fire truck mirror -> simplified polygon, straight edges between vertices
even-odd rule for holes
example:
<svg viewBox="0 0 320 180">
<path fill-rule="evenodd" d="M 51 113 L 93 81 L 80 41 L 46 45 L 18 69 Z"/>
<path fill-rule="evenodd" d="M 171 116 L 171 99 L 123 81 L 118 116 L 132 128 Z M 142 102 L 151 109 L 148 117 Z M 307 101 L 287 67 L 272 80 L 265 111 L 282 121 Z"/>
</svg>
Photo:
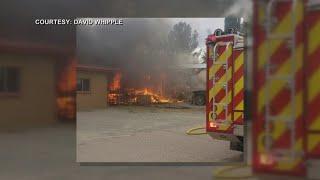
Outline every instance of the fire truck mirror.
<svg viewBox="0 0 320 180">
<path fill-rule="evenodd" d="M 236 31 L 232 28 L 230 28 L 227 30 L 227 34 L 234 34 L 235 32 Z"/>
<path fill-rule="evenodd" d="M 217 29 L 214 31 L 214 35 L 217 36 L 221 36 L 223 34 L 223 30 L 221 29 Z"/>
</svg>

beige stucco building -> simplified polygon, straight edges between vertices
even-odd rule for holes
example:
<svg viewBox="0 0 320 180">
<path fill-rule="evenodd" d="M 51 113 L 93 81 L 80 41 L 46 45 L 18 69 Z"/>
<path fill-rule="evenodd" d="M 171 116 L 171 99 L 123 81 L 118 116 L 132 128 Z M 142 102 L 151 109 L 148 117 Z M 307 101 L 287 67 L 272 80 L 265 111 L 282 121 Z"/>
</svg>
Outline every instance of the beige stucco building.
<svg viewBox="0 0 320 180">
<path fill-rule="evenodd" d="M 77 99 L 76 97 L 77 105 L 77 109 L 78 111 L 82 111 L 96 109 L 102 109 L 107 107 L 108 106 L 107 102 L 108 84 L 108 80 L 111 75 L 111 74 L 114 69 L 108 68 L 97 67 L 81 65 L 78 65 L 77 70 Z"/>
<path fill-rule="evenodd" d="M 57 115 L 58 108 L 56 103 L 57 95 L 57 85 L 59 78 L 57 69 L 62 61 L 68 61 L 68 52 L 41 45 L 5 42 L 0 42 L 0 128 L 4 129 L 22 127 L 35 127 L 56 122 L 58 118 Z"/>
</svg>

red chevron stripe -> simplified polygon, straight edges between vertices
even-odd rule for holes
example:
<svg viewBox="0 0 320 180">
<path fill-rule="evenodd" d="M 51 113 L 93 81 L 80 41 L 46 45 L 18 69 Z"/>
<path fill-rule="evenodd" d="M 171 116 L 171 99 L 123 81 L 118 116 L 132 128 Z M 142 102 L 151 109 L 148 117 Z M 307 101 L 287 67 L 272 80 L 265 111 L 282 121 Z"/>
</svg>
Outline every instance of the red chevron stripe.
<svg viewBox="0 0 320 180">
<path fill-rule="evenodd" d="M 312 27 L 314 27 L 319 21 L 320 23 L 320 15 L 319 11 L 310 11 L 312 12 L 308 12 L 307 21 L 308 29 L 312 29 Z"/>
<path fill-rule="evenodd" d="M 222 87 L 216 95 L 215 98 L 216 102 L 221 102 L 224 97 L 226 96 L 225 91 Z M 228 90 L 231 91 L 232 85 L 232 83 L 231 78 L 228 82 Z"/>
<path fill-rule="evenodd" d="M 221 112 L 221 113 L 217 115 L 217 119 L 225 119 L 225 110 L 224 110 L 222 111 Z M 232 108 L 231 103 L 229 103 L 228 106 L 228 117 L 232 112 L 233 111 Z"/>
<path fill-rule="evenodd" d="M 307 67 L 307 75 L 308 77 L 312 76 L 313 73 L 320 68 L 320 59 L 319 61 L 320 53 L 320 46 L 319 46 L 316 51 L 311 54 L 308 56 Z"/>
<path fill-rule="evenodd" d="M 271 101 L 270 106 L 271 113 L 274 115 L 276 115 L 283 111 L 284 107 L 286 107 L 290 100 L 290 91 L 285 87 L 284 87 L 277 93 Z M 296 74 L 296 79 L 295 77 L 296 83 L 296 94 L 301 91 L 302 91 L 303 86 L 302 83 L 302 73 L 304 72 L 300 68 Z M 265 114 L 263 113 L 265 112 L 261 112 L 261 115 Z"/>
<path fill-rule="evenodd" d="M 308 103 L 307 114 L 307 119 L 308 129 L 311 127 L 309 127 L 320 115 L 320 110 L 319 112 L 320 102 L 320 92 L 312 101 Z"/>
<path fill-rule="evenodd" d="M 310 155 L 315 157 L 319 157 L 320 155 L 320 144 L 319 142 L 315 148 L 308 152 L 309 154 Z"/>
<path fill-rule="evenodd" d="M 290 148 L 291 144 L 290 145 L 291 131 L 288 129 L 286 129 L 284 133 L 279 137 L 275 140 L 272 146 L 272 148 L 286 148 L 286 149 Z M 301 127 L 303 126 L 303 120 L 302 116 L 300 116 L 296 119 L 295 124 L 295 139 L 297 139 L 303 137 L 304 135 L 303 131 Z"/>
<path fill-rule="evenodd" d="M 233 77 L 234 79 L 235 84 L 234 82 L 235 85 L 241 78 L 244 74 L 244 65 L 243 63 L 236 72 L 235 71 Z"/>
<path fill-rule="evenodd" d="M 243 118 L 244 117 L 240 116 L 235 120 L 234 121 L 235 124 L 239 124 L 242 125 L 243 123 Z"/>
<path fill-rule="evenodd" d="M 284 63 L 284 62 L 290 58 L 290 52 L 288 48 L 287 43 L 283 42 L 280 46 L 270 58 L 270 63 L 273 65 L 275 65 L 273 71 L 272 71 L 273 73 L 279 70 L 279 69 Z M 265 83 L 265 69 L 259 69 L 258 72 L 259 81 L 256 83 L 258 83 L 257 86 L 259 90 L 262 88 Z"/>
<path fill-rule="evenodd" d="M 244 89 L 240 89 L 242 90 L 235 96 L 234 97 L 233 102 L 234 106 L 233 106 L 235 110 L 243 110 L 241 109 L 235 109 L 239 104 L 240 103 L 243 101 L 244 97 Z"/>
<path fill-rule="evenodd" d="M 288 48 L 288 44 L 287 42 L 283 42 L 270 58 L 270 63 L 275 66 L 272 72 L 273 73 L 279 70 L 279 69 L 284 62 L 290 58 L 290 49 Z M 258 78 L 257 85 L 258 90 L 262 90 L 261 89 L 265 83 L 265 69 L 259 69 L 257 73 Z M 303 23 L 300 23 L 296 28 L 297 35 L 296 36 L 296 46 L 297 48 L 298 44 L 303 43 Z"/>
</svg>

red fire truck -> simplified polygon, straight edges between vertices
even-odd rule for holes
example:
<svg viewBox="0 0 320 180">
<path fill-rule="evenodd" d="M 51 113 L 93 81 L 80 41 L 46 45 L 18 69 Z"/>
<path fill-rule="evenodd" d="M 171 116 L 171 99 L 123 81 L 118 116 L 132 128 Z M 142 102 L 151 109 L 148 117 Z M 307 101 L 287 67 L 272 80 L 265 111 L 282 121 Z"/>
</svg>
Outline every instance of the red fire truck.
<svg viewBox="0 0 320 180">
<path fill-rule="evenodd" d="M 244 131 L 244 40 L 242 36 L 232 33 L 226 34 L 219 29 L 212 35 L 209 35 L 206 41 L 207 49 L 207 70 L 206 119 L 206 132 L 215 139 L 227 140 L 231 142 L 229 147 L 233 150 L 243 151 Z"/>
<path fill-rule="evenodd" d="M 320 87 L 319 83 L 320 75 L 320 0 L 254 0 L 254 35 L 253 50 L 254 54 L 253 59 L 254 64 L 253 73 L 254 80 L 253 87 L 253 161 L 253 170 L 257 173 L 267 173 L 291 175 L 295 175 L 312 178 L 320 178 L 320 113 L 319 109 L 320 103 Z"/>
</svg>

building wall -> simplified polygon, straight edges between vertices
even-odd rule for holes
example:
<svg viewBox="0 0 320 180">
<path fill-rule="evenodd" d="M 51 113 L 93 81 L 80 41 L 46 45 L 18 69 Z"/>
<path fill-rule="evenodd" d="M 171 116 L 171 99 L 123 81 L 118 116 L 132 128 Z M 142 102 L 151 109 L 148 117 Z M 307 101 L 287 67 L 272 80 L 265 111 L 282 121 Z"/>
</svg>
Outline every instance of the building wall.
<svg viewBox="0 0 320 180">
<path fill-rule="evenodd" d="M 0 54 L 0 66 L 11 66 L 20 68 L 20 92 L 15 95 L 10 95 L 10 96 L 0 93 L 0 128 L 21 127 L 33 127 L 55 122 L 56 118 L 55 91 L 55 62 L 52 58 L 44 56 L 23 55 L 11 54 Z"/>
<path fill-rule="evenodd" d="M 107 78 L 106 73 L 102 72 L 94 72 L 78 71 L 77 74 L 77 78 L 82 78 L 89 79 L 90 81 L 90 91 L 88 92 L 77 92 L 77 110 L 81 111 L 82 110 L 100 109 L 108 107 L 107 106 L 107 102 L 106 98 L 107 92 Z"/>
</svg>

